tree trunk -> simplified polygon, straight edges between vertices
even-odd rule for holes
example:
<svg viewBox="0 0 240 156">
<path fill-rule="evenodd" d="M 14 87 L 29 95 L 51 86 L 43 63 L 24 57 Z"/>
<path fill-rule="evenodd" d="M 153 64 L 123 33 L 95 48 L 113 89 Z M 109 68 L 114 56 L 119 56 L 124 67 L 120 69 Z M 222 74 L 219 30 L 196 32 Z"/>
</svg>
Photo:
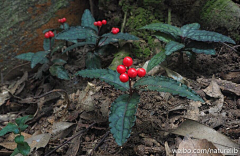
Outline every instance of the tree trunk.
<svg viewBox="0 0 240 156">
<path fill-rule="evenodd" d="M 43 50 L 43 44 L 44 34 L 41 32 L 46 29 L 59 27 L 58 19 L 66 16 L 68 25 L 79 25 L 80 23 L 81 16 L 84 10 L 90 6 L 88 0 L 23 0 L 2 0 L 0 4 L 0 17 L 1 15 L 0 24 L 0 50 L 0 71 L 4 72 L 13 67 L 17 64 L 19 64 L 18 60 L 13 58 L 18 54 L 29 52 L 35 52 Z"/>
</svg>

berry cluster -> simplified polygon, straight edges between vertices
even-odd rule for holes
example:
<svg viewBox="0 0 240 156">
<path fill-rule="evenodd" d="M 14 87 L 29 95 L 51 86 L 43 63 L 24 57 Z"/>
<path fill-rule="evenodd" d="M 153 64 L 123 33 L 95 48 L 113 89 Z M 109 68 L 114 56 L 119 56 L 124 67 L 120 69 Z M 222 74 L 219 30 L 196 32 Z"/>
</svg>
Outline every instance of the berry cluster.
<svg viewBox="0 0 240 156">
<path fill-rule="evenodd" d="M 105 20 L 101 20 L 103 21 L 98 21 L 94 22 L 94 25 L 97 26 L 101 27 L 102 25 L 106 25 L 107 23 L 107 21 Z"/>
<path fill-rule="evenodd" d="M 54 37 L 54 33 L 51 31 L 47 31 L 49 32 L 46 32 L 44 36 L 46 37 L 44 38 L 48 38 L 46 39 Z"/>
<path fill-rule="evenodd" d="M 61 18 L 63 19 L 58 19 L 58 22 L 61 23 L 61 24 L 66 22 L 66 18 Z"/>
<path fill-rule="evenodd" d="M 111 31 L 113 34 L 116 34 L 120 31 L 119 28 L 117 28 L 113 27 Z"/>
<path fill-rule="evenodd" d="M 144 77 L 146 73 L 145 69 L 141 68 L 140 67 L 137 71 L 135 68 L 132 68 L 128 69 L 128 72 L 127 69 L 127 68 L 131 66 L 133 63 L 133 61 L 131 57 L 125 57 L 123 60 L 123 65 L 119 65 L 117 68 L 117 72 L 122 75 L 119 76 L 120 81 L 125 83 L 126 82 L 129 80 L 129 76 L 130 78 L 134 78 L 138 75 L 140 77 Z M 127 72 L 126 74 L 126 70 Z"/>
</svg>

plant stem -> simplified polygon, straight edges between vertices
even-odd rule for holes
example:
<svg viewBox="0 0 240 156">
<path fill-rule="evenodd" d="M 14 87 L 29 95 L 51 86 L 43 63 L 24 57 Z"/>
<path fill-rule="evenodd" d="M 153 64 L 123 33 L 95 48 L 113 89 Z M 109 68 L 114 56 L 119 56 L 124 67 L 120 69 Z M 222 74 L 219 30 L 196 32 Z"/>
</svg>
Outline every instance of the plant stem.
<svg viewBox="0 0 240 156">
<path fill-rule="evenodd" d="M 130 97 L 132 95 L 132 91 L 131 84 L 131 79 L 129 79 L 129 85 L 130 89 L 129 93 L 130 91 Z"/>
<path fill-rule="evenodd" d="M 168 24 L 171 25 L 171 8 L 168 8 Z"/>
<path fill-rule="evenodd" d="M 127 11 L 124 12 L 124 17 L 121 29 L 122 34 L 124 31 L 125 26 L 126 22 L 127 15 Z"/>
<path fill-rule="evenodd" d="M 50 44 L 49 42 L 50 46 L 50 53 L 51 51 L 51 39 L 53 38 L 50 38 Z"/>
</svg>

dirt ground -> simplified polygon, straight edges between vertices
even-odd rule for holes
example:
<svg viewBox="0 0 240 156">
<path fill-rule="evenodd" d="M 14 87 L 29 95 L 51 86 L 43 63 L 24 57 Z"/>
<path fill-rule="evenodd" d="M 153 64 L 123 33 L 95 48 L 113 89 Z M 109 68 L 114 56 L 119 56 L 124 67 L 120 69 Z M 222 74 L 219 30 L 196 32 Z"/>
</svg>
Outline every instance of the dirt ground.
<svg viewBox="0 0 240 156">
<path fill-rule="evenodd" d="M 45 74 L 42 79 L 36 80 L 33 78 L 35 71 L 30 71 L 26 68 L 19 67 L 10 72 L 4 78 L 2 86 L 8 88 L 15 83 L 14 95 L 10 95 L 2 105 L 0 103 L 0 129 L 5 126 L 8 122 L 14 122 L 15 118 L 26 115 L 34 115 L 34 119 L 28 122 L 29 126 L 25 132 L 28 135 L 44 134 L 48 133 L 52 136 L 46 143 L 36 147 L 35 155 L 43 155 L 48 153 L 81 131 L 80 135 L 74 138 L 73 140 L 59 148 L 50 155 L 54 156 L 65 155 L 101 155 L 105 156 L 110 155 L 120 156 L 149 155 L 160 156 L 171 155 L 170 149 L 177 149 L 182 141 L 196 138 L 190 133 L 183 136 L 172 133 L 172 129 L 177 129 L 179 125 L 188 119 L 192 119 L 217 131 L 225 135 L 234 142 L 238 144 L 240 141 L 240 81 L 240 53 L 235 52 L 224 46 L 219 46 L 216 55 L 210 56 L 211 55 L 198 54 L 195 63 L 191 62 L 186 55 L 184 58 L 184 64 L 179 65 L 178 58 L 178 54 L 174 55 L 168 60 L 169 64 L 168 68 L 176 72 L 185 77 L 189 87 L 195 91 L 204 99 L 205 103 L 194 102 L 185 98 L 174 96 L 168 93 L 150 92 L 140 92 L 141 96 L 140 102 L 138 105 L 136 123 L 133 128 L 131 135 L 126 143 L 121 147 L 116 144 L 109 130 L 108 114 L 110 105 L 123 92 L 115 90 L 112 86 L 95 79 L 89 79 L 78 77 L 74 77 L 69 81 L 63 81 Z M 0 155 L 10 155 L 11 151 L 13 147 L 6 146 L 6 142 L 13 141 L 8 137 L 12 134 L 0 137 Z M 83 68 L 80 52 L 77 51 L 79 57 L 72 57 L 74 63 L 65 67 L 72 73 Z M 219 96 L 215 96 L 208 93 L 209 88 L 220 88 Z M 146 63 L 141 60 L 136 60 L 134 66 L 138 67 Z M 162 75 L 167 76 L 165 70 L 160 69 L 157 75 Z M 67 93 L 68 97 L 64 95 Z M 46 96 L 40 96 L 46 94 Z"/>
</svg>

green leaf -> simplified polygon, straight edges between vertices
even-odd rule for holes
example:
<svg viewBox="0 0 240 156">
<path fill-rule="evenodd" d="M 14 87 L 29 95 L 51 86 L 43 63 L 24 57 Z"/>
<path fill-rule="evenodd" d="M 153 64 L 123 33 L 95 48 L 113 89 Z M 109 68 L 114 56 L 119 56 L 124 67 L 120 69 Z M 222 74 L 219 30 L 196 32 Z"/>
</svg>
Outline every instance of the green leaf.
<svg viewBox="0 0 240 156">
<path fill-rule="evenodd" d="M 124 83 L 119 80 L 119 78 L 120 74 L 115 71 L 108 69 L 92 69 L 88 70 L 88 69 L 86 70 L 82 70 L 77 72 L 75 75 L 78 75 L 83 77 L 94 78 L 98 78 L 102 81 L 104 81 L 109 84 L 114 86 L 116 89 L 120 89 L 121 91 L 125 91 L 129 90 L 129 85 L 128 83 Z"/>
<path fill-rule="evenodd" d="M 112 54 L 117 52 L 118 50 L 119 49 L 115 46 L 111 44 L 104 46 L 97 50 L 96 54 L 97 52 L 97 56 L 98 55 L 102 57 L 106 57 Z"/>
<path fill-rule="evenodd" d="M 63 67 L 63 66 L 54 65 L 49 68 L 50 73 L 54 76 L 56 76 L 61 79 L 68 80 L 70 80 L 67 70 L 64 68 Z"/>
<path fill-rule="evenodd" d="M 52 62 L 57 65 L 63 65 L 67 63 L 65 60 L 59 59 L 54 59 Z"/>
<path fill-rule="evenodd" d="M 99 43 L 98 45 L 100 46 L 104 46 L 109 44 L 112 43 L 118 42 L 118 39 L 112 38 L 102 38 Z"/>
<path fill-rule="evenodd" d="M 139 40 L 139 38 L 133 35 L 126 33 L 121 33 L 121 32 L 117 34 L 109 33 L 102 35 L 102 37 L 105 37 L 106 39 L 106 37 L 114 39 L 130 40 Z"/>
<path fill-rule="evenodd" d="M 32 57 L 33 57 L 34 53 L 30 52 L 22 54 L 16 56 L 15 58 L 28 61 L 31 61 Z"/>
<path fill-rule="evenodd" d="M 195 101 L 199 101 L 204 102 L 200 96 L 198 95 L 192 90 L 185 85 L 177 81 L 170 78 L 164 77 L 165 76 L 159 77 L 154 77 L 148 76 L 150 77 L 144 77 L 138 80 L 134 85 L 135 88 L 143 90 L 149 90 L 161 92 L 168 92 L 174 95 L 178 95 L 183 97 L 187 97 L 187 98 Z"/>
<path fill-rule="evenodd" d="M 182 34 L 181 35 L 182 37 L 186 37 L 188 35 L 186 34 L 190 34 L 188 33 L 193 30 L 197 30 L 200 29 L 200 24 L 196 23 L 191 23 L 193 24 L 188 24 L 181 27 Z"/>
<path fill-rule="evenodd" d="M 44 61 L 41 63 L 46 63 L 46 57 L 45 59 L 46 55 L 50 52 L 48 51 L 40 51 L 36 53 L 35 53 L 32 58 L 31 61 L 31 68 L 34 68 L 36 65 L 42 61 Z"/>
<path fill-rule="evenodd" d="M 65 22 L 64 24 L 61 24 L 60 28 L 65 30 L 69 29 L 69 25 Z"/>
<path fill-rule="evenodd" d="M 68 29 L 61 32 L 57 34 L 55 38 L 59 40 L 65 40 L 70 41 L 80 39 L 86 39 L 90 37 L 93 37 L 98 38 L 98 37 L 95 32 L 91 29 L 86 28 L 81 26 L 77 26 L 75 27 L 71 27 Z"/>
<path fill-rule="evenodd" d="M 165 47 L 165 53 L 166 55 L 170 55 L 172 53 L 181 49 L 185 47 L 185 45 L 178 42 L 172 41 L 171 41 L 168 43 L 167 44 Z"/>
<path fill-rule="evenodd" d="M 148 64 L 147 68 L 147 72 L 148 72 L 153 69 L 153 68 L 161 63 L 166 59 L 166 55 L 165 52 L 159 52 L 159 53 L 152 57 Z"/>
<path fill-rule="evenodd" d="M 61 49 L 63 47 L 60 46 L 55 47 L 52 51 L 51 49 L 51 56 L 57 51 Z"/>
<path fill-rule="evenodd" d="M 138 105 L 140 99 L 140 95 L 136 94 L 138 93 L 133 93 L 133 95 L 131 96 L 127 94 L 122 95 L 117 98 L 111 105 L 109 117 L 109 123 L 110 121 L 109 127 L 111 128 L 110 130 L 117 144 L 120 146 L 126 142 L 128 137 L 129 137 L 133 126 L 134 126 L 136 118 L 137 105 Z"/>
<path fill-rule="evenodd" d="M 172 35 L 160 32 L 156 32 L 158 33 L 154 33 L 153 36 L 154 36 L 159 40 L 164 42 L 167 43 L 173 40 L 175 40 L 175 39 Z"/>
<path fill-rule="evenodd" d="M 31 115 L 27 115 L 16 119 L 15 121 L 16 123 L 19 127 L 21 131 L 24 131 L 28 126 L 29 125 L 25 125 L 25 123 L 33 118 L 33 116 Z"/>
<path fill-rule="evenodd" d="M 189 50 L 191 50 L 196 53 L 202 53 L 211 55 L 215 55 L 216 53 L 216 52 L 212 43 L 199 42 L 195 41 L 191 41 L 187 46 L 186 44 L 186 49 Z"/>
<path fill-rule="evenodd" d="M 49 39 L 45 38 L 44 37 L 43 48 L 45 51 L 51 50 L 50 49 L 50 39 L 48 38 Z"/>
<path fill-rule="evenodd" d="M 236 44 L 234 40 L 231 39 L 231 38 L 221 34 L 214 32 L 202 30 L 193 30 L 189 32 L 186 36 L 186 37 L 191 39 L 193 40 L 207 42 L 207 41 L 210 42 L 226 42 L 234 44 Z"/>
<path fill-rule="evenodd" d="M 6 134 L 10 132 L 13 132 L 15 134 L 19 134 L 20 133 L 17 125 L 13 123 L 8 123 L 7 126 L 3 127 L 1 131 L 0 129 L 0 136 L 4 136 Z"/>
<path fill-rule="evenodd" d="M 23 143 L 24 141 L 24 136 L 20 135 L 19 135 L 17 136 L 16 136 L 14 140 L 15 140 L 16 143 Z"/>
<path fill-rule="evenodd" d="M 98 31 L 97 26 L 94 26 L 95 19 L 94 18 L 91 13 L 88 9 L 86 9 L 83 14 L 81 20 L 81 26 L 86 27 L 87 27 L 91 28 L 97 32 Z"/>
<path fill-rule="evenodd" d="M 85 64 L 86 64 L 87 69 L 100 69 L 101 67 L 101 58 L 93 53 L 92 52 L 88 52 L 86 58 Z"/>
<path fill-rule="evenodd" d="M 17 147 L 19 151 L 19 153 L 20 153 L 25 156 L 26 156 L 30 153 L 30 149 L 31 149 L 27 142 L 22 142 L 24 143 L 19 143 L 18 142 Z"/>
<path fill-rule="evenodd" d="M 152 23 L 152 24 L 144 26 L 145 27 L 139 28 L 142 29 L 153 30 L 160 31 L 164 33 L 170 34 L 176 38 L 181 35 L 181 29 L 177 27 L 167 24 L 161 23 Z"/>
<path fill-rule="evenodd" d="M 95 43 L 93 42 L 80 42 L 75 44 L 74 44 L 65 49 L 63 52 L 64 53 L 71 50 L 81 46 L 88 45 L 95 45 Z"/>
<path fill-rule="evenodd" d="M 10 156 L 14 156 L 18 154 L 19 152 L 18 148 L 15 148 L 13 152 Z"/>
</svg>

